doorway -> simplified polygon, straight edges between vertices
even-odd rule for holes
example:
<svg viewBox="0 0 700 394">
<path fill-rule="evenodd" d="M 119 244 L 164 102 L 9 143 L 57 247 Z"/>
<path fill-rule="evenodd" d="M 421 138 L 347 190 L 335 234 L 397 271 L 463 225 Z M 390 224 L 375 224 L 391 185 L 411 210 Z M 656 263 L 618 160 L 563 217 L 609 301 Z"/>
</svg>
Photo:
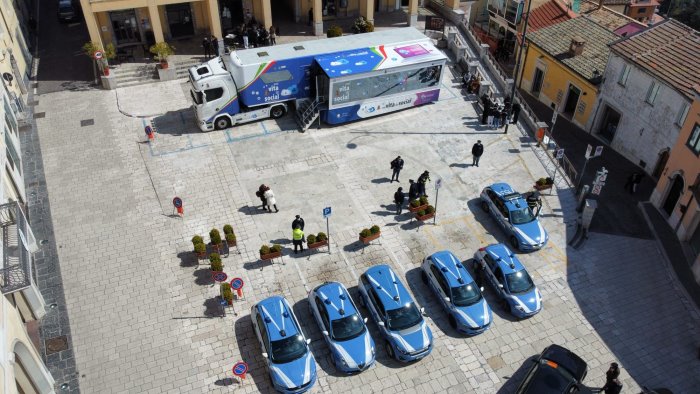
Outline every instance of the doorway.
<svg viewBox="0 0 700 394">
<path fill-rule="evenodd" d="M 540 93 L 543 81 L 544 76 L 544 72 L 540 68 L 536 68 L 535 71 L 532 85 L 531 92 L 534 97 L 538 97 Z"/>
<path fill-rule="evenodd" d="M 222 28 L 222 31 L 226 34 L 235 32 L 233 31 L 244 22 L 243 17 L 245 13 L 243 7 L 242 0 L 219 0 L 220 12 L 220 16 Z"/>
<path fill-rule="evenodd" d="M 665 149 L 659 153 L 656 165 L 652 174 L 653 177 L 658 179 L 661 175 L 661 174 L 664 169 L 669 158 L 669 149 Z"/>
<path fill-rule="evenodd" d="M 603 138 L 609 142 L 613 140 L 616 130 L 620 121 L 621 117 L 620 113 L 619 113 L 610 107 L 606 105 L 603 114 L 603 120 L 600 125 L 600 130 L 599 128 L 598 134 Z"/>
<path fill-rule="evenodd" d="M 677 174 L 674 177 L 673 181 L 663 205 L 663 211 L 670 217 L 681 195 L 683 189 L 684 183 L 681 175 Z"/>
<path fill-rule="evenodd" d="M 575 86 L 570 84 L 569 86 L 567 98 L 562 114 L 569 117 L 571 119 L 573 119 L 580 96 L 581 90 Z"/>
<path fill-rule="evenodd" d="M 117 45 L 140 43 L 141 41 L 141 35 L 140 35 L 136 17 L 135 9 L 115 12 L 110 12 L 109 15 L 115 40 L 116 40 Z"/>
<path fill-rule="evenodd" d="M 170 31 L 171 38 L 180 38 L 194 35 L 194 24 L 192 16 L 192 12 L 190 3 L 181 3 L 179 4 L 172 4 L 166 5 L 166 14 Z"/>
</svg>

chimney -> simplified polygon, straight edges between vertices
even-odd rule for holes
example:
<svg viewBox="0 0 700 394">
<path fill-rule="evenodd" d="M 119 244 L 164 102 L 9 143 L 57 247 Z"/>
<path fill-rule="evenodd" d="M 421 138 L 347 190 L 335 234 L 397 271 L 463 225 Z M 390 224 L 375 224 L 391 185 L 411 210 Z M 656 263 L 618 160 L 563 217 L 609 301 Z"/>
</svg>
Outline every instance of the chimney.
<svg viewBox="0 0 700 394">
<path fill-rule="evenodd" d="M 598 9 L 602 9 L 602 8 L 604 5 L 604 0 L 599 0 L 598 7 Z"/>
<path fill-rule="evenodd" d="M 585 44 L 585 40 L 579 36 L 576 36 L 571 39 L 571 42 L 569 50 L 569 54 L 572 56 L 577 56 L 582 54 L 583 52 L 584 46 Z"/>
</svg>

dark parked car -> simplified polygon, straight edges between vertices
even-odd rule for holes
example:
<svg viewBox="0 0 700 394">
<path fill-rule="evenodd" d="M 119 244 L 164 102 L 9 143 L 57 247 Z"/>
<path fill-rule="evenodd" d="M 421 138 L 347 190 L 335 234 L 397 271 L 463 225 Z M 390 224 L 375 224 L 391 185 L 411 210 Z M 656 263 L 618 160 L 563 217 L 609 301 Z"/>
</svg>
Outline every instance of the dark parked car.
<svg viewBox="0 0 700 394">
<path fill-rule="evenodd" d="M 517 391 L 518 394 L 548 394 L 579 393 L 586 394 L 594 392 L 581 383 L 585 377 L 587 373 L 587 364 L 578 356 L 564 347 L 553 344 L 544 349 L 537 359 L 533 360 L 533 364 Z"/>
</svg>

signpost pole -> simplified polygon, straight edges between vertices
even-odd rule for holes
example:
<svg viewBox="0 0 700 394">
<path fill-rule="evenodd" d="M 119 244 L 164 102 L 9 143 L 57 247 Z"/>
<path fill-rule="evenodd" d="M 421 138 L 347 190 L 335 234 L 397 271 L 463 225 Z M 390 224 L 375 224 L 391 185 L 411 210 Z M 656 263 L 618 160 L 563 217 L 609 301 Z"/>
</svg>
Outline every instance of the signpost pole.
<svg viewBox="0 0 700 394">
<path fill-rule="evenodd" d="M 329 224 L 329 219 L 327 216 L 326 219 L 327 230 L 328 240 L 328 250 L 329 256 L 331 253 L 331 243 L 330 239 Z"/>
<path fill-rule="evenodd" d="M 436 196 L 435 203 L 435 212 L 433 217 L 434 221 L 433 224 L 436 225 L 436 221 L 437 211 L 438 201 L 439 189 L 441 188 L 442 180 L 441 178 L 438 178 L 435 183 Z"/>
</svg>

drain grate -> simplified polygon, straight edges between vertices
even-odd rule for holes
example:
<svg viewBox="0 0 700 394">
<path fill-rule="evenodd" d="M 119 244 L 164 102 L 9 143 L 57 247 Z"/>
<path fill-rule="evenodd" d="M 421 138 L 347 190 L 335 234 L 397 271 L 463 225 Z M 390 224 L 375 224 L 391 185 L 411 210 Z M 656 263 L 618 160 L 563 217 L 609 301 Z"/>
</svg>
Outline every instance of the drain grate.
<svg viewBox="0 0 700 394">
<path fill-rule="evenodd" d="M 52 338 L 45 341 L 46 353 L 48 355 L 62 351 L 66 350 L 68 349 L 67 336 L 60 336 L 58 337 Z"/>
<path fill-rule="evenodd" d="M 81 120 L 80 124 L 81 126 L 82 127 L 94 125 L 94 119 L 84 119 L 86 120 Z"/>
<path fill-rule="evenodd" d="M 45 118 L 45 112 L 39 112 L 34 114 L 34 119 Z"/>
</svg>

